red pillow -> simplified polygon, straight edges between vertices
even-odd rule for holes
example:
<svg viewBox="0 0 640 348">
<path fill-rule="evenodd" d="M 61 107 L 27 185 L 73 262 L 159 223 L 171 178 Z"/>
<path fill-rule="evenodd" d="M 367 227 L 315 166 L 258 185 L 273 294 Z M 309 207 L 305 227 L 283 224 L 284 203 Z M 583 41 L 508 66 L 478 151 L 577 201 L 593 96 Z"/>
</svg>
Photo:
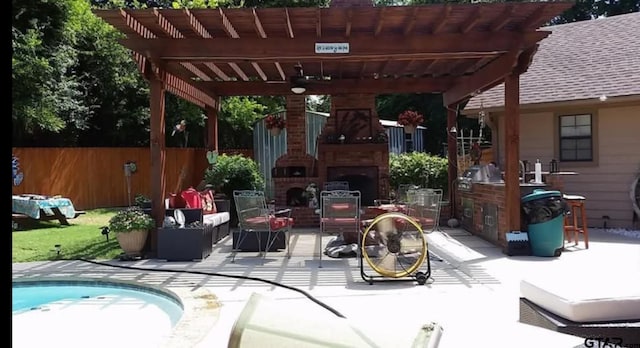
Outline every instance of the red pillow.
<svg viewBox="0 0 640 348">
<path fill-rule="evenodd" d="M 186 203 L 183 197 L 180 195 L 174 193 L 170 193 L 169 202 L 169 208 L 176 209 L 181 209 L 186 207 Z"/>
<path fill-rule="evenodd" d="M 201 201 L 201 205 L 203 210 L 203 215 L 217 213 L 217 208 L 214 199 L 214 191 L 210 190 L 211 189 L 206 189 L 206 190 L 199 192 L 200 197 Z"/>
<path fill-rule="evenodd" d="M 199 192 L 197 191 L 192 187 L 191 187 L 186 190 L 182 191 L 181 194 L 182 198 L 186 201 L 186 208 L 190 208 L 193 209 L 198 208 L 202 208 L 202 201 L 201 201 Z"/>
</svg>

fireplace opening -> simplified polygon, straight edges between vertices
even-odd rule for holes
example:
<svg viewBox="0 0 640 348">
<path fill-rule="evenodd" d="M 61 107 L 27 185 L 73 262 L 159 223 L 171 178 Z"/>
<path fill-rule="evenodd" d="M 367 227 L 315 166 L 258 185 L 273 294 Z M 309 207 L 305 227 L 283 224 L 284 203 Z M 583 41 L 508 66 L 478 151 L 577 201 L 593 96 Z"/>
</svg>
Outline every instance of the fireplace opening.
<svg viewBox="0 0 640 348">
<path fill-rule="evenodd" d="M 286 191 L 286 201 L 288 206 L 295 207 L 300 207 L 304 206 L 304 207 L 308 206 L 308 201 L 305 195 L 305 189 L 297 187 L 293 187 Z"/>
<path fill-rule="evenodd" d="M 366 206 L 370 206 L 374 204 L 374 200 L 377 199 L 377 180 L 364 175 L 347 175 L 336 178 L 335 181 L 345 181 L 349 182 L 349 189 L 351 190 L 360 191 L 361 197 L 361 205 Z"/>
<path fill-rule="evenodd" d="M 349 184 L 349 189 L 360 191 L 361 195 L 361 205 L 366 206 L 374 205 L 374 200 L 378 198 L 378 167 L 329 167 L 327 170 L 327 181 L 347 181 Z"/>
</svg>

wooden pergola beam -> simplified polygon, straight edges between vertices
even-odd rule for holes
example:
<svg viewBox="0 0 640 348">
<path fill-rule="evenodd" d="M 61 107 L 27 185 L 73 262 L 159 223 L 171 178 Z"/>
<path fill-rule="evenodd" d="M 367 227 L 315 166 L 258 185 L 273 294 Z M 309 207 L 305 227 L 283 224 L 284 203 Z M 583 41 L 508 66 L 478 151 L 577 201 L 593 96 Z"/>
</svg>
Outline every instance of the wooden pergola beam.
<svg viewBox="0 0 640 348">
<path fill-rule="evenodd" d="M 444 6 L 440 14 L 439 13 L 438 19 L 432 26 L 431 31 L 433 34 L 437 34 L 444 26 L 446 24 L 450 14 L 453 8 L 449 5 L 445 5 L 447 6 Z"/>
<path fill-rule="evenodd" d="M 204 62 L 205 66 L 206 66 L 223 81 L 229 81 L 230 79 L 230 77 L 225 73 L 215 64 L 211 62 Z"/>
<path fill-rule="evenodd" d="M 274 63 L 282 81 L 286 81 L 286 76 L 282 68 L 280 63 L 278 62 L 276 62 Z"/>
<path fill-rule="evenodd" d="M 287 8 L 284 9 L 284 10 L 286 22 L 286 32 L 288 35 L 290 39 L 293 39 L 295 37 L 293 29 L 291 22 L 290 16 Z"/>
<path fill-rule="evenodd" d="M 322 16 L 321 18 L 322 13 L 319 7 L 316 10 L 316 36 L 317 38 L 321 38 L 322 36 Z"/>
<path fill-rule="evenodd" d="M 345 31 L 345 35 L 343 35 L 347 38 L 351 36 L 352 23 L 353 11 L 350 7 L 349 9 L 347 9 Z"/>
<path fill-rule="evenodd" d="M 436 54 L 497 54 L 506 52 L 513 48 L 514 42 L 523 42 L 522 47 L 530 46 L 547 36 L 550 32 L 535 32 L 525 33 L 505 32 L 495 33 L 474 32 L 466 34 L 441 34 L 424 37 L 407 37 L 398 35 L 391 37 L 326 37 L 322 40 L 326 42 L 347 42 L 350 46 L 350 52 L 346 54 L 322 55 L 314 53 L 314 43 L 305 38 L 293 39 L 276 37 L 262 38 L 244 38 L 240 40 L 228 38 L 216 38 L 212 39 L 196 38 L 175 39 L 167 38 L 147 39 L 131 38 L 119 40 L 126 47 L 139 53 L 152 52 L 161 59 L 190 60 L 216 59 L 225 60 L 276 60 L 305 58 L 310 60 L 331 59 L 339 57 L 396 56 Z"/>
<path fill-rule="evenodd" d="M 458 103 L 468 98 L 473 94 L 492 87 L 502 81 L 503 78 L 512 71 L 517 62 L 519 51 L 512 51 L 507 54 L 500 57 L 491 62 L 471 76 L 461 78 L 455 83 L 453 88 L 444 92 L 443 99 L 445 106 L 450 106 Z"/>
<path fill-rule="evenodd" d="M 500 30 L 507 24 L 512 20 L 512 15 L 514 7 L 510 4 L 505 7 L 505 8 L 503 12 L 498 16 L 496 21 L 491 25 L 490 30 L 490 31 L 495 32 Z"/>
<path fill-rule="evenodd" d="M 482 14 L 480 10 L 480 6 L 474 11 L 470 13 L 468 17 L 460 26 L 459 32 L 465 34 L 463 33 L 468 33 L 478 22 L 482 18 Z"/>
<path fill-rule="evenodd" d="M 219 12 L 222 19 L 222 25 L 223 29 L 227 34 L 230 38 L 232 38 L 236 39 L 240 37 L 235 28 L 224 12 L 222 8 L 219 8 Z"/>
<path fill-rule="evenodd" d="M 257 13 L 256 12 L 255 7 L 254 9 L 253 7 L 252 12 L 254 19 L 254 25 L 256 32 L 261 38 L 265 38 L 267 37 L 266 33 L 264 29 Z"/>
<path fill-rule="evenodd" d="M 159 12 L 157 8 L 153 8 L 153 12 L 157 19 L 157 23 L 162 29 L 166 34 L 173 38 L 184 38 L 184 35 L 176 28 L 161 14 Z"/>
<path fill-rule="evenodd" d="M 407 36 L 407 35 L 411 34 L 412 30 L 414 29 L 415 25 L 418 20 L 418 16 L 420 7 L 414 7 L 411 17 L 406 24 L 403 33 L 403 35 Z"/>
<path fill-rule="evenodd" d="M 188 17 L 189 24 L 194 32 L 198 33 L 201 37 L 206 38 L 212 38 L 212 37 L 208 31 L 194 15 L 186 8 L 184 9 L 183 10 L 184 14 Z"/>
<path fill-rule="evenodd" d="M 307 89 L 306 94 L 316 94 L 321 95 L 325 94 L 372 93 L 382 94 L 387 93 L 436 93 L 444 91 L 451 87 L 455 79 L 446 77 L 434 78 L 420 78 L 400 77 L 398 78 L 381 78 L 377 79 L 367 78 L 359 78 L 325 81 L 308 81 L 306 85 Z M 218 96 L 259 95 L 264 94 L 265 88 L 269 88 L 270 95 L 286 95 L 291 94 L 290 85 L 286 80 L 281 83 L 270 83 L 259 81 L 250 81 L 246 82 L 240 81 L 212 82 L 200 82 L 199 85 Z"/>
</svg>

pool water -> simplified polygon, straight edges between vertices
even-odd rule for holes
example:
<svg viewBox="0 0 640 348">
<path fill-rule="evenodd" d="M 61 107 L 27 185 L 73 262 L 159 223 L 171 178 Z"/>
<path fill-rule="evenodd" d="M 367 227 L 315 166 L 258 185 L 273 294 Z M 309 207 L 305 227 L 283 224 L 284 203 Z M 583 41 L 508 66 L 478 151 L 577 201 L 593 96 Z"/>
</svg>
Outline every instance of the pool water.
<svg viewBox="0 0 640 348">
<path fill-rule="evenodd" d="M 48 285 L 39 284 L 26 286 L 14 286 L 12 290 L 12 313 L 13 347 L 32 347 L 36 346 L 59 347 L 113 347 L 117 346 L 158 347 L 168 338 L 183 313 L 183 307 L 176 301 L 158 293 L 142 290 L 109 286 L 61 285 Z"/>
</svg>

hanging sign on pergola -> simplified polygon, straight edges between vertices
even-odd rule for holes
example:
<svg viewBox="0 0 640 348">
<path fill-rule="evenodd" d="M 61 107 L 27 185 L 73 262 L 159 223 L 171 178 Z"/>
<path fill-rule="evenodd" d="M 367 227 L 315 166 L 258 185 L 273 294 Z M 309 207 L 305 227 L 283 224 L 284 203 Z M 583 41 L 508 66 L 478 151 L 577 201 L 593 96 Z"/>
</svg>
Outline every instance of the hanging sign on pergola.
<svg viewBox="0 0 640 348">
<path fill-rule="evenodd" d="M 344 54 L 349 53 L 349 43 L 315 43 L 315 53 L 320 54 Z"/>
</svg>

